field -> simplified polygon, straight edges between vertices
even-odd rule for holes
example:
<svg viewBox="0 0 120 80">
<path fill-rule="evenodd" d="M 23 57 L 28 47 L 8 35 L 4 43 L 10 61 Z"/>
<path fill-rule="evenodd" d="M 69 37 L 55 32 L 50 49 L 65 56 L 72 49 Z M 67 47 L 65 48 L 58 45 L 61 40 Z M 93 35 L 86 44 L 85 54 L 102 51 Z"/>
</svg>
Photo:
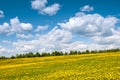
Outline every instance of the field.
<svg viewBox="0 0 120 80">
<path fill-rule="evenodd" d="M 10 59 L 0 60 L 0 80 L 120 80 L 120 53 L 101 53 L 97 54 L 90 54 L 72 55 L 56 56 L 44 57 L 28 58 L 24 58 Z"/>
</svg>

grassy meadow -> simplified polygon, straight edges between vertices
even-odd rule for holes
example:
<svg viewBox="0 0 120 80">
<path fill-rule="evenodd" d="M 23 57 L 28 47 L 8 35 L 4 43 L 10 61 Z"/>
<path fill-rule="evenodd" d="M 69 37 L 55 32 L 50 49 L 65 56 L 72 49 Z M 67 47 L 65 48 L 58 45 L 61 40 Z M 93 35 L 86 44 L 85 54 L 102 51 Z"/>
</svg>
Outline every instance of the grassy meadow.
<svg viewBox="0 0 120 80">
<path fill-rule="evenodd" d="M 43 57 L 26 58 L 22 58 L 10 59 L 0 60 L 0 80 L 120 80 L 120 53 L 118 52 L 114 53 L 106 53 L 90 54 L 72 55 L 55 56 Z"/>
</svg>

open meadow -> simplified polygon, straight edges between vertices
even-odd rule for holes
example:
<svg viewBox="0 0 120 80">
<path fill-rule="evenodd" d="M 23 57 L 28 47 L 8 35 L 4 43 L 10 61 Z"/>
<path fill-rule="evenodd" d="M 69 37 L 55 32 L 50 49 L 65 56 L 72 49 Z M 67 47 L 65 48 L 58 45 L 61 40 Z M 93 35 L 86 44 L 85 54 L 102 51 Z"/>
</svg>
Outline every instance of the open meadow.
<svg viewBox="0 0 120 80">
<path fill-rule="evenodd" d="M 118 52 L 114 53 L 106 53 L 90 54 L 72 55 L 54 56 L 44 57 L 26 58 L 22 58 L 10 59 L 0 60 L 0 80 L 120 80 L 120 53 Z"/>
</svg>

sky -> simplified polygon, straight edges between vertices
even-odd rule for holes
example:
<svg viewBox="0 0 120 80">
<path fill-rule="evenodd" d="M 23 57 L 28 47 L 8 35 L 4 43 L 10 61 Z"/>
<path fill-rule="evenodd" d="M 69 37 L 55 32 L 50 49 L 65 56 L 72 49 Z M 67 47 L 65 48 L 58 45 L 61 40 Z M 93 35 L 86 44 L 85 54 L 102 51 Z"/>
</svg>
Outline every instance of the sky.
<svg viewBox="0 0 120 80">
<path fill-rule="evenodd" d="M 0 56 L 10 56 L 22 53 L 33 52 L 51 52 L 56 50 L 59 51 L 67 52 L 73 50 L 77 50 L 82 51 L 87 49 L 90 50 L 100 50 L 116 48 L 120 48 L 120 0 L 68 0 L 0 0 Z"/>
</svg>

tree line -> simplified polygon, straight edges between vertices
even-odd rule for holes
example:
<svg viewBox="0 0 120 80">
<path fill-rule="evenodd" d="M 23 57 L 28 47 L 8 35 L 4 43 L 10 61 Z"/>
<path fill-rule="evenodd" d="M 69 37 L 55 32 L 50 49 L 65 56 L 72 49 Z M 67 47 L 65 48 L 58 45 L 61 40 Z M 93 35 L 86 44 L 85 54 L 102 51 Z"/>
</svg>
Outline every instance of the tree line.
<svg viewBox="0 0 120 80">
<path fill-rule="evenodd" d="M 56 56 L 67 55 L 71 55 L 84 54 L 98 53 L 102 53 L 115 52 L 120 52 L 120 50 L 118 47 L 117 49 L 113 49 L 103 50 L 93 50 L 89 51 L 91 50 L 81 51 L 75 51 L 65 52 L 59 51 L 55 51 L 51 53 L 45 52 L 40 53 L 38 52 L 35 53 L 31 52 L 24 54 L 18 54 L 14 56 L 9 57 L 1 56 L 0 59 L 9 59 L 20 58 L 24 58 L 35 57 L 39 57 L 52 56 Z"/>
</svg>

